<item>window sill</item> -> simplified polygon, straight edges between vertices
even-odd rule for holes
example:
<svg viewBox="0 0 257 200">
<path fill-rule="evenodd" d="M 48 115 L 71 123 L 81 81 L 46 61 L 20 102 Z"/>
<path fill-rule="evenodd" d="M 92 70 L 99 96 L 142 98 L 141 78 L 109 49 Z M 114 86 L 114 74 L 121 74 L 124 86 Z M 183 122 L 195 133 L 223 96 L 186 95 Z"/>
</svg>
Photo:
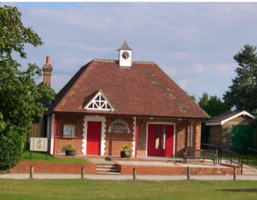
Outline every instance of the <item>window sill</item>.
<svg viewBox="0 0 257 200">
<path fill-rule="evenodd" d="M 73 139 L 77 138 L 74 136 L 63 136 L 63 138 Z"/>
</svg>

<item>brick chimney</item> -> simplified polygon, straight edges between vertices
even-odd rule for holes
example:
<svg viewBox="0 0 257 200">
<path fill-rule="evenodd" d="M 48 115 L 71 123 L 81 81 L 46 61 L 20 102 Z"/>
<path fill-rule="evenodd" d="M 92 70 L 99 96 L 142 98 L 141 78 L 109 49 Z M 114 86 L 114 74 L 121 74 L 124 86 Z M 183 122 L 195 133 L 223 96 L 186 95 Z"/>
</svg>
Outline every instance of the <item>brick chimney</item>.
<svg viewBox="0 0 257 200">
<path fill-rule="evenodd" d="M 51 73 L 53 69 L 50 63 L 50 57 L 47 56 L 46 59 L 46 65 L 45 63 L 42 69 L 43 71 L 43 82 L 47 83 L 50 87 L 51 81 Z"/>
</svg>

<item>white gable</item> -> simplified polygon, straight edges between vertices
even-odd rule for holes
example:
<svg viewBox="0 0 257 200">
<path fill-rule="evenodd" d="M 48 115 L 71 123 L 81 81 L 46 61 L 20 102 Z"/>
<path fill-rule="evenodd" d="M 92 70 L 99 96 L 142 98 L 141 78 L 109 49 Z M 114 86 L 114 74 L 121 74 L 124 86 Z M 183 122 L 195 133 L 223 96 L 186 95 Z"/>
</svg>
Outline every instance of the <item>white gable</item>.
<svg viewBox="0 0 257 200">
<path fill-rule="evenodd" d="M 98 110 L 105 111 L 114 111 L 114 109 L 105 96 L 101 90 L 99 90 L 99 91 L 92 99 L 92 100 L 83 108 L 87 110 L 91 110 L 100 111 Z"/>
<path fill-rule="evenodd" d="M 251 114 L 246 111 L 243 111 L 234 115 L 219 122 L 210 122 L 208 123 L 207 121 L 206 125 L 209 126 L 211 126 L 222 125 L 229 121 L 234 119 L 240 116 L 248 116 L 250 118 L 254 119 L 255 117 L 255 116 Z"/>
</svg>

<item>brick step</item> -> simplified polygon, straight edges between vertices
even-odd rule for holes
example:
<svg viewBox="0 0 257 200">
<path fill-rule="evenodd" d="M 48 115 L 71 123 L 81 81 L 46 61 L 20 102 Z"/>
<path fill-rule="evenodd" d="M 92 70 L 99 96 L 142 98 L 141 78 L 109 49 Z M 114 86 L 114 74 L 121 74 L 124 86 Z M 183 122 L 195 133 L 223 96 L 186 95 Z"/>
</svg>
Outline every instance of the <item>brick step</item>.
<svg viewBox="0 0 257 200">
<path fill-rule="evenodd" d="M 108 172 L 119 172 L 118 168 L 97 168 L 97 171 Z"/>
<path fill-rule="evenodd" d="M 96 168 L 116 168 L 118 167 L 114 164 L 108 164 L 110 165 L 102 164 L 103 165 L 98 164 L 97 163 Z"/>
<path fill-rule="evenodd" d="M 96 172 L 96 174 L 110 175 L 120 175 L 120 173 L 118 172 Z"/>
<path fill-rule="evenodd" d="M 115 164 L 111 163 L 96 163 L 96 173 L 99 174 L 120 174 L 119 171 L 119 170 Z"/>
</svg>

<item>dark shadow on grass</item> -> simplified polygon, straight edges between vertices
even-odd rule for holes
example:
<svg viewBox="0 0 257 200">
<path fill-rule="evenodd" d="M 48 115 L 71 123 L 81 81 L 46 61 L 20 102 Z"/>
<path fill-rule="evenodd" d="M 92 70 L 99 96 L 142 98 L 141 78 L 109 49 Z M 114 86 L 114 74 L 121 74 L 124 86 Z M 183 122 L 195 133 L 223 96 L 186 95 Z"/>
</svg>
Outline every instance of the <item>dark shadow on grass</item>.
<svg viewBox="0 0 257 200">
<path fill-rule="evenodd" d="M 221 191 L 236 192 L 257 192 L 257 188 L 247 188 L 243 189 L 223 189 L 217 191 Z"/>
</svg>

